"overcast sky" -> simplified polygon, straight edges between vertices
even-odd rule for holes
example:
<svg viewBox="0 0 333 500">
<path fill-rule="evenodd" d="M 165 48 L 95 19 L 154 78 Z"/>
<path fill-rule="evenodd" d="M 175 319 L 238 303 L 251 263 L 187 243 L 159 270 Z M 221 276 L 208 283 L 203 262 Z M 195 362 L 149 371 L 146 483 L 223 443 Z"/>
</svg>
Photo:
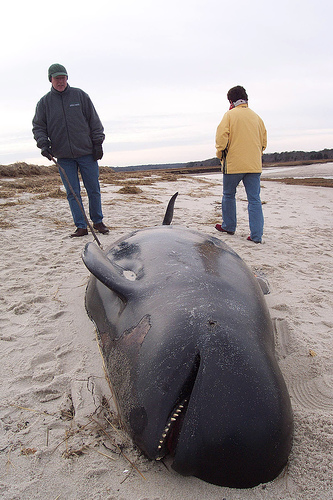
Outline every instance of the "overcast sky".
<svg viewBox="0 0 333 500">
<path fill-rule="evenodd" d="M 333 147 L 333 119 L 332 2 L 325 0 L 233 1 L 215 0 L 109 0 L 50 2 L 43 0 L 8 2 L 1 15 L 1 90 L 0 165 L 20 161 L 42 164 L 49 162 L 40 153 L 32 136 L 31 123 L 37 101 L 50 90 L 47 74 L 48 67 L 57 61 L 67 68 L 70 86 L 81 88 L 90 95 L 105 128 L 104 156 L 99 164 L 114 166 L 195 161 L 215 157 L 215 130 L 228 106 L 226 95 L 229 87 L 242 84 L 249 94 L 249 106 L 263 118 L 268 131 L 268 152 L 300 150 L 310 151 Z"/>
</svg>

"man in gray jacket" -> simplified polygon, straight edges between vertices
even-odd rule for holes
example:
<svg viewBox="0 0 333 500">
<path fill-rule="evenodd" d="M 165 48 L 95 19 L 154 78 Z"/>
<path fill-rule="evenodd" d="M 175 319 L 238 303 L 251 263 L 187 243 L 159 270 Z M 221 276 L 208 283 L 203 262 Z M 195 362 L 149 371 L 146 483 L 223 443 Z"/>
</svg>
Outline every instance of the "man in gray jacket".
<svg viewBox="0 0 333 500">
<path fill-rule="evenodd" d="M 67 82 L 68 76 L 65 67 L 59 64 L 53 64 L 49 67 L 48 74 L 49 80 L 52 84 L 50 92 L 43 96 L 37 104 L 35 115 L 33 119 L 33 134 L 42 155 L 51 160 L 56 157 L 58 163 L 65 172 L 70 183 L 78 199 L 82 203 L 80 192 L 79 170 L 89 198 L 89 211 L 90 217 L 93 222 L 93 228 L 106 235 L 109 231 L 103 222 L 99 177 L 99 169 L 97 161 L 102 158 L 103 154 L 102 144 L 105 138 L 103 126 L 89 96 L 79 88 L 70 87 Z M 60 169 L 60 176 L 65 187 L 76 230 L 70 237 L 84 236 L 88 234 L 87 223 L 62 171 Z"/>
</svg>

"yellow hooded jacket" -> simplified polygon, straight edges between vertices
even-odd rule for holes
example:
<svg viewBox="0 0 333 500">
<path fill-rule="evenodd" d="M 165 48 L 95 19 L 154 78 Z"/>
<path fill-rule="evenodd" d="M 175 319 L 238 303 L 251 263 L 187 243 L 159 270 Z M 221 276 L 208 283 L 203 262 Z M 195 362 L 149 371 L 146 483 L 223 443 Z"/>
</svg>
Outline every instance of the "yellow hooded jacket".
<svg viewBox="0 0 333 500">
<path fill-rule="evenodd" d="M 267 145 L 267 132 L 262 119 L 245 104 L 241 104 L 225 113 L 217 129 L 216 136 L 216 156 L 222 161 L 223 173 L 229 174 L 240 173 L 258 173 L 262 172 L 262 154 Z"/>
</svg>

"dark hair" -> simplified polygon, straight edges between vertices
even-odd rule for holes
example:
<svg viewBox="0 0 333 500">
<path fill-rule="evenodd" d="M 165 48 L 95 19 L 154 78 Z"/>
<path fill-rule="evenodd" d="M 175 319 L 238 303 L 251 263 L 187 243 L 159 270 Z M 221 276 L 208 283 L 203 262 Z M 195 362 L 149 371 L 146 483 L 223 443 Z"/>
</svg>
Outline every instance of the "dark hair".
<svg viewBox="0 0 333 500">
<path fill-rule="evenodd" d="M 242 99 L 247 101 L 248 100 L 248 96 L 244 87 L 240 86 L 235 86 L 228 91 L 227 95 L 227 99 L 232 102 L 236 102 L 237 100 Z"/>
</svg>

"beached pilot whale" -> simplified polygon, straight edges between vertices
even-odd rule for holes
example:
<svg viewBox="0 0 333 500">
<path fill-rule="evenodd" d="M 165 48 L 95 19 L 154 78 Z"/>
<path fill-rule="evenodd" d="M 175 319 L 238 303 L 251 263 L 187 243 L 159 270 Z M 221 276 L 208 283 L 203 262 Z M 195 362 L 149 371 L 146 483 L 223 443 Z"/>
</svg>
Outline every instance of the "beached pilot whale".
<svg viewBox="0 0 333 500">
<path fill-rule="evenodd" d="M 93 243 L 87 243 L 82 258 L 91 273 L 86 293 L 86 310 L 97 327 L 98 337 L 122 422 L 140 449 L 151 459 L 159 459 L 168 455 L 173 457 L 173 469 L 184 475 L 193 475 L 213 484 L 241 488 L 251 487 L 274 479 L 286 465 L 292 442 L 293 421 L 289 395 L 275 357 L 272 324 L 262 291 L 251 271 L 234 251 L 218 239 L 182 227 L 170 226 L 175 196 L 170 201 L 163 225 L 134 232 L 116 242 L 105 253 Z"/>
</svg>

